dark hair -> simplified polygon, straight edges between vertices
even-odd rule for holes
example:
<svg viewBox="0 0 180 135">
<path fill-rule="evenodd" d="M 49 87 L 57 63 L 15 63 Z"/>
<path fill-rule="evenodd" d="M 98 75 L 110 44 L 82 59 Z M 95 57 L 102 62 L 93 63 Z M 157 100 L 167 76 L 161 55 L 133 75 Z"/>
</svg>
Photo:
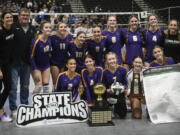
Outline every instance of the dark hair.
<svg viewBox="0 0 180 135">
<path fill-rule="evenodd" d="M 66 63 L 67 64 L 68 64 L 70 60 L 75 60 L 76 62 L 76 59 L 72 57 L 69 57 Z"/>
<path fill-rule="evenodd" d="M 75 60 L 75 61 L 77 60 L 73 57 L 69 57 L 67 61 L 66 62 L 65 66 L 64 67 L 64 71 L 68 70 L 67 66 L 66 66 L 69 62 L 71 60 Z"/>
<path fill-rule="evenodd" d="M 143 64 L 144 62 L 143 58 L 139 56 L 134 56 L 136 57 L 133 57 L 132 61 L 135 61 L 135 59 L 140 58 L 142 61 Z"/>
<path fill-rule="evenodd" d="M 88 58 L 89 58 L 95 61 L 94 57 L 89 54 L 88 54 L 84 57 L 84 61 Z"/>
<path fill-rule="evenodd" d="M 77 37 L 81 34 L 85 34 L 85 35 L 87 34 L 83 31 L 79 31 L 76 36 Z"/>
<path fill-rule="evenodd" d="M 39 34 L 43 33 L 42 32 L 42 30 L 44 26 L 46 23 L 51 23 L 48 21 L 42 21 L 39 27 Z"/>
<path fill-rule="evenodd" d="M 102 25 L 98 24 L 95 24 L 91 27 L 93 28 L 100 27 L 98 28 L 102 29 Z"/>
<path fill-rule="evenodd" d="M 4 11 L 3 13 L 2 11 L 1 18 L 1 24 L 5 23 L 3 21 L 3 20 L 6 14 L 9 14 L 13 16 L 11 12 L 9 11 Z"/>
<path fill-rule="evenodd" d="M 13 14 L 9 11 L 4 11 L 1 15 L 1 19 L 5 19 L 4 18 L 6 14 L 11 14 L 11 15 Z"/>
</svg>

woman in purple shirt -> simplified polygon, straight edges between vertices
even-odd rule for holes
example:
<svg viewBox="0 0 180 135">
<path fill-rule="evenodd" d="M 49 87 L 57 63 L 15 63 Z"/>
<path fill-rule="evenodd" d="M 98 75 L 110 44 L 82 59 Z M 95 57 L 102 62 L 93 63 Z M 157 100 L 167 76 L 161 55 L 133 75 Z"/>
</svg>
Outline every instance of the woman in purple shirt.
<svg viewBox="0 0 180 135">
<path fill-rule="evenodd" d="M 87 40 L 88 50 L 88 54 L 90 54 L 95 60 L 95 65 L 98 66 L 104 67 L 104 55 L 106 50 L 105 46 L 106 44 L 106 40 L 105 35 L 104 37 L 101 33 L 101 29 L 100 26 L 96 26 L 92 28 L 92 30 L 93 36 L 91 37 Z"/>
<path fill-rule="evenodd" d="M 68 54 L 69 48 L 69 47 L 68 43 L 73 39 L 73 35 L 69 34 L 67 30 L 67 25 L 65 23 L 61 22 L 59 24 L 58 22 L 56 34 L 51 36 L 50 38 L 51 38 L 52 49 L 50 62 L 51 66 L 51 70 L 52 78 L 54 86 L 55 86 L 56 81 L 59 73 L 64 71 L 64 67 L 66 63 L 69 56 Z"/>
<path fill-rule="evenodd" d="M 125 66 L 128 70 L 132 67 L 133 59 L 134 57 L 138 56 L 143 57 L 143 53 L 142 49 L 144 41 L 143 40 L 143 36 L 142 31 L 139 27 L 139 21 L 137 17 L 137 16 L 134 15 L 130 17 L 129 21 L 129 25 L 128 29 L 123 30 L 123 39 L 125 40 L 126 48 L 124 59 Z"/>
<path fill-rule="evenodd" d="M 76 71 L 79 73 L 81 73 L 81 71 L 84 67 L 85 68 L 84 62 L 84 58 L 87 52 L 86 36 L 86 35 L 83 31 L 79 31 L 81 32 L 78 32 L 76 38 L 72 41 L 69 43 L 70 49 L 70 56 L 76 59 L 77 65 Z"/>
<path fill-rule="evenodd" d="M 176 63 L 174 62 L 173 58 L 169 57 L 165 57 L 163 50 L 160 46 L 155 46 L 153 50 L 153 55 L 155 59 L 156 60 L 154 60 L 150 63 L 150 67 L 162 66 L 167 65 L 172 65 Z"/>
<path fill-rule="evenodd" d="M 96 83 L 100 83 L 102 82 L 103 70 L 101 67 L 95 67 L 95 61 L 93 57 L 89 55 L 88 55 L 86 56 L 85 57 L 85 64 L 86 68 L 83 69 L 81 73 L 84 87 L 85 91 L 85 99 L 88 104 L 88 106 L 93 106 L 94 104 L 95 99 L 96 97 L 94 93 L 93 88 L 94 87 Z"/>
<path fill-rule="evenodd" d="M 109 105 L 114 105 L 114 112 L 118 114 L 120 118 L 125 118 L 126 116 L 127 111 L 125 97 L 125 91 L 124 91 L 127 86 L 126 73 L 126 69 L 117 64 L 117 60 L 118 62 L 116 54 L 112 52 L 110 52 L 106 54 L 105 60 L 106 68 L 103 73 L 103 82 L 107 89 L 107 94 L 106 92 L 107 101 L 111 104 Z M 112 88 L 112 84 L 115 83 L 121 83 L 124 88 L 123 90 L 115 92 Z"/>
<path fill-rule="evenodd" d="M 148 68 L 150 61 L 151 63 L 154 59 L 154 57 L 152 55 L 152 51 L 155 45 L 158 45 L 163 46 L 164 42 L 164 30 L 159 27 L 158 24 L 158 19 L 156 15 L 150 14 L 152 15 L 149 15 L 147 19 L 148 23 L 148 27 L 145 31 L 144 29 L 143 33 L 145 41 L 145 47 L 146 51 L 145 56 L 145 66 L 147 66 Z"/>
<path fill-rule="evenodd" d="M 119 30 L 117 24 L 117 20 L 116 16 L 109 16 L 107 22 L 107 30 L 106 30 L 101 33 L 107 37 L 106 52 L 114 52 L 117 56 L 117 61 L 118 59 L 117 63 L 119 64 L 122 64 L 122 58 L 121 49 L 123 46 L 124 42 L 122 38 L 122 31 L 120 28 Z"/>
<path fill-rule="evenodd" d="M 67 71 L 60 73 L 57 79 L 55 90 L 55 92 L 71 92 L 72 94 L 72 100 L 73 102 L 79 100 L 81 95 L 83 92 L 81 78 L 80 73 L 79 75 L 76 71 L 75 73 L 77 65 L 75 58 L 74 60 L 74 58 L 70 58 L 67 62 L 66 67 L 67 67 Z"/>
<path fill-rule="evenodd" d="M 32 43 L 30 52 L 31 56 L 30 62 L 31 64 L 32 74 L 34 81 L 35 85 L 35 89 L 34 89 L 33 93 L 40 93 L 42 89 L 44 94 L 45 93 L 49 92 L 49 87 L 50 69 L 50 59 L 51 43 L 49 37 L 51 33 L 51 26 L 50 22 L 44 21 L 43 21 L 40 26 L 40 34 L 34 39 Z"/>
</svg>

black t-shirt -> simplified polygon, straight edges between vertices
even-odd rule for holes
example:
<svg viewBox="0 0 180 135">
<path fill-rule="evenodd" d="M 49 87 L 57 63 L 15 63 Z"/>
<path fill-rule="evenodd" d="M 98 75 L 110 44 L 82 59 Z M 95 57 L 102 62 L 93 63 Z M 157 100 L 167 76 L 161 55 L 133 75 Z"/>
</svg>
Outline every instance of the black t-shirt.
<svg viewBox="0 0 180 135">
<path fill-rule="evenodd" d="M 172 57 L 174 59 L 175 63 L 176 63 L 180 62 L 180 41 L 179 37 L 180 37 L 177 33 L 177 35 L 173 35 L 167 34 L 169 35 L 166 35 L 165 39 L 164 48 L 164 52 L 165 56 L 170 57 Z"/>
<path fill-rule="evenodd" d="M 5 64 L 10 64 L 12 59 L 12 53 L 14 46 L 14 29 L 12 27 L 9 29 L 7 29 L 2 26 L 2 28 L 0 30 L 0 67 Z"/>
</svg>

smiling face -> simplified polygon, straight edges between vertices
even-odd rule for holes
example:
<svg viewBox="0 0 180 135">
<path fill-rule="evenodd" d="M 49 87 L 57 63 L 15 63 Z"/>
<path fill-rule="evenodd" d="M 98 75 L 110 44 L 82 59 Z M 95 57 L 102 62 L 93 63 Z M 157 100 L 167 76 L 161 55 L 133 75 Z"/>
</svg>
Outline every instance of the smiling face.
<svg viewBox="0 0 180 135">
<path fill-rule="evenodd" d="M 69 59 L 66 65 L 66 66 L 68 69 L 68 71 L 73 72 L 75 72 L 76 68 L 76 60 L 74 59 Z"/>
<path fill-rule="evenodd" d="M 106 62 L 108 67 L 111 68 L 116 68 L 117 64 L 117 58 L 115 54 L 113 53 L 111 54 L 107 54 L 106 57 Z"/>
<path fill-rule="evenodd" d="M 64 23 L 60 23 L 58 26 L 57 31 L 60 33 L 58 34 L 65 35 L 67 32 L 67 25 Z"/>
<path fill-rule="evenodd" d="M 76 39 L 77 39 L 80 44 L 84 44 L 85 42 L 85 35 L 86 37 L 85 33 L 82 33 L 78 34 Z"/>
<path fill-rule="evenodd" d="M 138 58 L 135 58 L 133 62 L 133 66 L 136 71 L 140 71 L 141 70 L 143 66 L 143 62 L 141 58 L 140 57 L 136 57 Z"/>
<path fill-rule="evenodd" d="M 51 25 L 48 21 L 47 23 L 44 23 L 44 24 L 41 31 L 42 31 L 42 34 L 46 36 L 50 36 L 52 28 L 51 29 Z"/>
<path fill-rule="evenodd" d="M 101 31 L 100 27 L 94 27 L 92 30 L 93 36 L 98 37 L 101 35 Z"/>
<path fill-rule="evenodd" d="M 88 70 L 93 70 L 94 68 L 95 61 L 91 58 L 89 57 L 88 56 L 85 60 L 85 65 Z"/>
<path fill-rule="evenodd" d="M 171 20 L 168 26 L 168 31 L 169 29 L 170 33 L 173 33 L 178 31 L 178 22 L 175 20 Z"/>
<path fill-rule="evenodd" d="M 139 28 L 138 27 L 139 22 L 137 18 L 136 17 L 132 17 L 129 22 L 130 28 L 135 29 Z"/>
<path fill-rule="evenodd" d="M 107 23 L 108 27 L 113 27 L 113 28 L 117 26 L 117 21 L 115 16 L 110 16 L 108 19 Z"/>
<path fill-rule="evenodd" d="M 8 13 L 7 14 L 6 13 L 2 19 L 4 25 L 8 25 L 8 26 L 13 24 L 13 18 L 12 14 Z"/>
<path fill-rule="evenodd" d="M 156 46 L 153 50 L 153 56 L 156 58 L 154 59 L 161 60 L 163 59 L 163 54 L 164 56 L 163 51 L 161 48 L 157 47 Z"/>
<path fill-rule="evenodd" d="M 149 25 L 153 27 L 153 26 L 157 26 L 158 22 L 157 17 L 153 15 L 151 15 L 150 17 L 149 15 L 148 23 Z"/>
</svg>

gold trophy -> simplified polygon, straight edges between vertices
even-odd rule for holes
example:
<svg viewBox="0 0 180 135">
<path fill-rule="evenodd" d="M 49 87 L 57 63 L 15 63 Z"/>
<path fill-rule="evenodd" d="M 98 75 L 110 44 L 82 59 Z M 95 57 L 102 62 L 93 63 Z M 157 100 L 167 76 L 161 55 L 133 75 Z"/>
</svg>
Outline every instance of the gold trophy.
<svg viewBox="0 0 180 135">
<path fill-rule="evenodd" d="M 92 126 L 111 126 L 115 124 L 112 121 L 112 113 L 111 108 L 110 110 L 107 103 L 103 98 L 103 94 L 105 93 L 106 89 L 106 87 L 101 83 L 97 83 L 94 87 L 94 91 L 95 95 L 97 95 L 96 101 L 95 102 L 95 106 L 90 107 L 89 110 L 89 125 Z"/>
<path fill-rule="evenodd" d="M 103 100 L 102 96 L 105 92 L 106 88 L 105 87 L 102 83 L 97 83 L 94 87 L 94 92 L 97 96 L 96 103 L 95 104 L 100 107 L 104 106 L 103 105 Z"/>
</svg>

